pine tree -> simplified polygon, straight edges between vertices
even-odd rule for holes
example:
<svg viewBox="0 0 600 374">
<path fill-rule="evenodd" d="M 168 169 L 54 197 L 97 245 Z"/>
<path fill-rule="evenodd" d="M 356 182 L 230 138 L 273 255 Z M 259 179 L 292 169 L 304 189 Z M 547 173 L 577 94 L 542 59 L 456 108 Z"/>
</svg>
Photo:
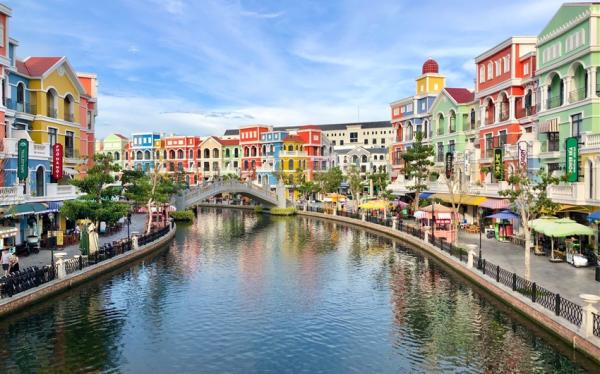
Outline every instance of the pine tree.
<svg viewBox="0 0 600 374">
<path fill-rule="evenodd" d="M 422 142 L 423 136 L 421 132 L 416 132 L 416 138 L 411 147 L 406 150 L 402 157 L 405 162 L 405 166 L 404 173 L 407 180 L 414 180 L 414 184 L 408 187 L 409 190 L 415 192 L 414 209 L 417 210 L 419 206 L 419 196 L 421 192 L 427 189 L 427 182 L 431 173 L 431 169 L 434 164 L 432 158 L 434 155 L 434 150 L 432 145 L 427 145 Z"/>
</svg>

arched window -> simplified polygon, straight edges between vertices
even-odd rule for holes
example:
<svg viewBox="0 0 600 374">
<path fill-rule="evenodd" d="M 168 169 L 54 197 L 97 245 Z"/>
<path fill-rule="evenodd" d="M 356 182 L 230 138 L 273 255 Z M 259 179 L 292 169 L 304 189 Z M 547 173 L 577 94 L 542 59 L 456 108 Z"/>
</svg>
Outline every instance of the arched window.
<svg viewBox="0 0 600 374">
<path fill-rule="evenodd" d="M 201 157 L 201 149 L 198 149 L 197 152 L 197 158 L 200 159 Z"/>
<path fill-rule="evenodd" d="M 269 150 L 270 148 L 270 152 L 271 154 L 274 153 L 274 147 L 271 143 Z"/>
<path fill-rule="evenodd" d="M 174 150 L 170 150 L 169 153 L 169 157 L 167 158 L 171 159 L 175 159 L 175 152 Z"/>
<path fill-rule="evenodd" d="M 294 169 L 294 165 L 293 160 L 290 159 L 288 162 L 288 170 L 292 170 Z"/>
<path fill-rule="evenodd" d="M 251 155 L 252 157 L 256 157 L 257 155 L 257 148 L 254 146 L 252 146 L 251 149 Z"/>
<path fill-rule="evenodd" d="M 413 127 L 411 123 L 409 122 L 406 128 L 405 137 L 406 135 L 405 141 L 412 141 L 413 139 L 414 134 L 413 133 Z"/>
<path fill-rule="evenodd" d="M 74 114 L 74 100 L 73 98 L 70 94 L 64 97 L 64 120 L 68 122 L 73 122 L 75 121 Z"/>
<path fill-rule="evenodd" d="M 136 159 L 138 160 L 142 160 L 143 158 L 143 152 L 141 151 L 137 151 L 136 154 Z"/>
<path fill-rule="evenodd" d="M 593 200 L 594 196 L 594 176 L 593 165 L 592 161 L 588 159 L 587 164 L 586 177 L 587 175 L 588 181 L 588 190 L 589 188 L 588 194 L 588 198 Z"/>
<path fill-rule="evenodd" d="M 24 84 L 20 81 L 17 85 L 16 92 L 16 97 L 17 111 L 19 111 L 24 112 L 25 92 Z"/>
<path fill-rule="evenodd" d="M 178 162 L 177 164 L 178 170 L 179 172 L 183 171 L 183 164 L 182 162 Z"/>
<path fill-rule="evenodd" d="M 249 149 L 248 147 L 244 147 L 244 157 L 249 157 Z"/>
<path fill-rule="evenodd" d="M 471 109 L 470 114 L 470 128 L 471 130 L 475 129 L 476 119 L 476 113 L 474 109 Z"/>
<path fill-rule="evenodd" d="M 251 162 L 251 168 L 253 171 L 256 167 L 256 162 L 257 161 L 253 160 Z"/>
<path fill-rule="evenodd" d="M 47 111 L 47 116 L 53 118 L 57 118 L 57 94 L 55 90 L 51 88 L 47 91 L 46 95 Z"/>
<path fill-rule="evenodd" d="M 129 154 L 128 152 L 124 152 L 124 156 L 126 161 L 130 160 L 129 159 Z"/>
<path fill-rule="evenodd" d="M 238 148 L 234 148 L 234 158 L 239 158 L 239 150 Z"/>
<path fill-rule="evenodd" d="M 452 133 L 456 132 L 456 113 L 453 111 L 450 112 L 449 125 L 449 132 Z"/>
<path fill-rule="evenodd" d="M 204 149 L 204 158 L 208 159 L 209 157 L 210 159 L 210 150 L 208 149 Z"/>
<path fill-rule="evenodd" d="M 266 155 L 267 151 L 266 150 L 266 145 L 262 145 L 262 155 Z"/>
<path fill-rule="evenodd" d="M 114 155 L 114 159 L 115 161 L 119 161 L 120 159 L 120 154 L 119 152 L 115 152 Z"/>
<path fill-rule="evenodd" d="M 213 154 L 213 158 L 219 158 L 219 153 L 220 153 L 218 148 L 214 148 L 212 152 Z"/>
<path fill-rule="evenodd" d="M 230 158 L 230 150 L 231 149 L 227 148 L 225 150 L 225 156 L 226 158 Z"/>
<path fill-rule="evenodd" d="M 362 164 L 363 163 L 367 163 L 368 161 L 368 157 L 365 155 L 363 155 L 361 159 Z"/>
<path fill-rule="evenodd" d="M 44 181 L 45 177 L 44 174 L 44 169 L 42 166 L 38 166 L 36 170 L 36 196 L 44 196 L 44 189 L 45 185 Z"/>
<path fill-rule="evenodd" d="M 194 154 L 193 150 L 189 150 L 189 159 L 193 159 L 194 158 Z"/>
<path fill-rule="evenodd" d="M 144 159 L 146 160 L 150 160 L 151 158 L 151 154 L 149 150 L 146 150 L 144 153 Z"/>
<path fill-rule="evenodd" d="M 248 170 L 249 168 L 248 160 L 245 160 L 243 166 L 244 164 L 244 170 Z"/>
<path fill-rule="evenodd" d="M 288 151 L 291 151 L 289 152 L 293 151 L 293 145 L 289 145 L 288 147 Z"/>
<path fill-rule="evenodd" d="M 479 69 L 479 79 L 480 83 L 486 82 L 485 81 L 485 68 L 482 64 Z"/>
<path fill-rule="evenodd" d="M 487 80 L 493 79 L 493 63 L 490 61 L 487 66 Z"/>
<path fill-rule="evenodd" d="M 184 154 L 183 150 L 178 150 L 177 153 L 177 157 L 178 159 L 182 159 L 184 158 Z"/>
<path fill-rule="evenodd" d="M 353 155 L 352 158 L 352 163 L 357 164 L 358 164 L 358 159 L 359 159 L 357 155 Z"/>
</svg>

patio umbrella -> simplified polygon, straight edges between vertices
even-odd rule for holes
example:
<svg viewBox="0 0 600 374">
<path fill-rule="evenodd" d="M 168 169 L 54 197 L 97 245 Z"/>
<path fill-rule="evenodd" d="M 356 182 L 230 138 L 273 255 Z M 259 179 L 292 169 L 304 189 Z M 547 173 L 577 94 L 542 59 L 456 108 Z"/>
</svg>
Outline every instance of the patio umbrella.
<svg viewBox="0 0 600 374">
<path fill-rule="evenodd" d="M 589 222 L 600 223 L 600 210 L 597 210 L 588 215 L 587 219 Z"/>
<path fill-rule="evenodd" d="M 362 209 L 379 209 L 379 210 L 387 208 L 389 204 L 388 202 L 381 200 L 372 200 L 367 202 L 360 205 L 359 207 Z"/>
<path fill-rule="evenodd" d="M 544 226 L 541 232 L 548 236 L 553 237 L 565 237 L 570 236 L 589 235 L 593 235 L 593 230 L 589 227 L 578 223 L 571 219 L 567 218 L 563 218 L 552 221 Z"/>
<path fill-rule="evenodd" d="M 454 210 L 450 207 L 448 207 L 441 204 L 436 203 L 425 207 L 419 208 L 419 211 L 423 211 L 425 212 L 432 213 L 432 211 L 435 211 L 435 213 L 442 212 L 451 212 Z"/>
<path fill-rule="evenodd" d="M 529 227 L 534 230 L 540 232 L 541 228 L 550 223 L 558 219 L 557 217 L 549 216 L 545 216 L 529 221 Z"/>
<path fill-rule="evenodd" d="M 505 210 L 498 213 L 487 216 L 485 218 L 503 219 L 510 220 L 514 220 L 519 219 L 519 216 L 508 210 Z"/>
</svg>

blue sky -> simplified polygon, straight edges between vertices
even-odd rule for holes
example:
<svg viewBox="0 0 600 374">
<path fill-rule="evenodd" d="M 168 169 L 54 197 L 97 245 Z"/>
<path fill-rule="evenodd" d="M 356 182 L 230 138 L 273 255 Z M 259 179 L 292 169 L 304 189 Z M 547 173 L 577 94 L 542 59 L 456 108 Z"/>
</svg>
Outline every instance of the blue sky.
<svg viewBox="0 0 600 374">
<path fill-rule="evenodd" d="M 360 120 L 389 120 L 389 102 L 411 95 L 423 61 L 430 56 L 437 60 L 449 86 L 473 88 L 474 74 L 473 57 L 512 35 L 537 35 L 563 2 L 548 0 L 516 1 L 411 1 L 387 0 L 355 1 L 323 0 L 317 1 L 109 0 L 77 3 L 70 0 L 19 0 L 6 2 L 13 10 L 9 35 L 20 42 L 18 55 L 66 55 L 77 70 L 97 73 L 99 80 L 99 112 L 96 129 L 99 138 L 113 132 L 126 133 L 149 130 L 198 135 L 221 134 L 225 128 L 254 123 L 285 125 L 346 122 Z"/>
</svg>

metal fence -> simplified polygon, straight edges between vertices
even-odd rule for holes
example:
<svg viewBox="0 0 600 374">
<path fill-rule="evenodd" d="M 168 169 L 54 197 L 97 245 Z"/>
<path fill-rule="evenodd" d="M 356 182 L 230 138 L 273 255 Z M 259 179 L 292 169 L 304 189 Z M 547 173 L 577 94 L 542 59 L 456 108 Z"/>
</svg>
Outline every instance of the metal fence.
<svg viewBox="0 0 600 374">
<path fill-rule="evenodd" d="M 475 267 L 485 275 L 510 288 L 514 291 L 530 299 L 533 303 L 537 303 L 555 314 L 565 319 L 577 327 L 581 326 L 583 315 L 583 311 L 581 306 L 565 298 L 542 287 L 535 282 L 531 282 L 515 274 L 474 254 L 473 259 Z M 466 250 L 442 239 L 429 235 L 428 242 L 443 251 L 463 262 L 468 262 L 468 255 Z M 398 221 L 396 229 L 400 231 L 424 240 L 425 238 L 425 233 L 422 229 L 406 224 L 402 221 Z M 372 216 L 366 213 L 365 220 L 369 222 L 390 227 L 394 225 L 391 217 Z M 600 315 L 594 315 L 594 335 L 600 337 Z M 338 211 L 337 214 L 341 216 L 351 216 L 351 218 L 361 218 L 356 214 L 351 214 Z M 308 211 L 319 211 L 319 208 L 313 208 L 309 207 Z"/>
<path fill-rule="evenodd" d="M 33 266 L 6 276 L 0 277 L 0 298 L 12 297 L 14 295 L 46 283 L 55 279 L 58 273 L 58 265 L 53 266 L 49 265 L 41 267 Z M 133 248 L 131 239 L 123 239 L 109 243 L 103 244 L 94 255 L 86 256 L 79 256 L 69 259 L 64 260 L 66 274 L 70 274 L 80 270 L 90 265 L 96 264 L 131 250 Z M 145 235 L 138 236 L 138 245 L 141 246 L 148 244 L 168 234 L 174 224 L 170 225 Z"/>
</svg>

